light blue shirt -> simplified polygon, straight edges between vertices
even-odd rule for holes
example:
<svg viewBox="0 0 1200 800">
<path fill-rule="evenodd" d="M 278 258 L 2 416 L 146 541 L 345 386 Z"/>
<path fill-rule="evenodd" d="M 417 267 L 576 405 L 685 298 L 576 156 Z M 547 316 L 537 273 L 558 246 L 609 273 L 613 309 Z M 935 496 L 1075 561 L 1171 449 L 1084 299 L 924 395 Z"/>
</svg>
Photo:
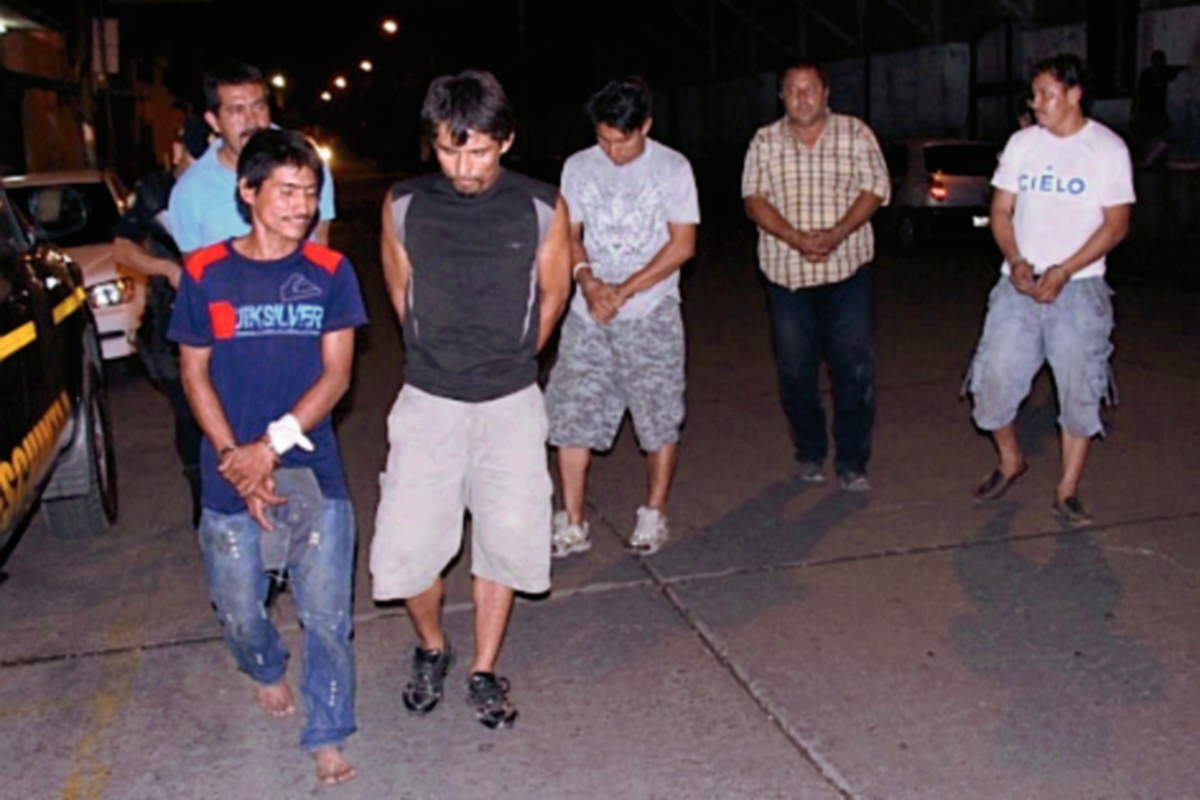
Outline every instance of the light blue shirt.
<svg viewBox="0 0 1200 800">
<path fill-rule="evenodd" d="M 167 214 L 170 231 L 181 252 L 189 253 L 214 243 L 249 233 L 250 225 L 243 220 L 238 210 L 235 195 L 237 184 L 236 172 L 221 163 L 217 155 L 223 141 L 218 138 L 213 141 L 204 155 L 188 168 L 175 184 L 170 197 Z M 323 165 L 324 179 L 319 199 L 320 221 L 329 221 L 335 219 L 334 190 L 332 176 L 327 165 Z"/>
</svg>

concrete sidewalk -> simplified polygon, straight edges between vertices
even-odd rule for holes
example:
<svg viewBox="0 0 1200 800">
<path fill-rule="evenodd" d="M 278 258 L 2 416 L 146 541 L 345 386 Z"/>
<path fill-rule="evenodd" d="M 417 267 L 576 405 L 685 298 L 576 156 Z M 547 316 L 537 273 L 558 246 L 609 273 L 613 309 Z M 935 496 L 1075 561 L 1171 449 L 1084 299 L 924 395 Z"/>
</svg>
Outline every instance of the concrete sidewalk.
<svg viewBox="0 0 1200 800">
<path fill-rule="evenodd" d="M 1098 518 L 1091 530 L 1060 532 L 1048 513 L 1057 471 L 1055 411 L 1047 380 L 1040 380 L 1020 419 L 1031 469 L 1000 503 L 976 507 L 969 490 L 993 466 L 989 442 L 974 432 L 959 390 L 997 267 L 988 254 L 946 251 L 880 258 L 878 272 L 879 409 L 869 495 L 798 483 L 776 391 L 762 292 L 754 271 L 752 230 L 734 225 L 706 230 L 683 287 L 689 338 L 689 417 L 671 513 L 672 541 L 656 556 L 636 559 L 623 552 L 645 481 L 631 432 L 594 464 L 589 509 L 595 545 L 589 553 L 556 562 L 552 596 L 518 603 L 501 663 L 522 713 L 513 731 L 491 732 L 476 723 L 460 696 L 470 649 L 469 564 L 460 562 L 449 577 L 448 629 L 462 656 L 443 705 L 426 719 L 407 716 L 400 701 L 413 636 L 402 609 L 372 605 L 365 559 L 386 445 L 380 431 L 400 380 L 401 351 L 372 260 L 370 233 L 347 224 L 339 235 L 360 268 L 374 323 L 363 339 L 353 403 L 339 428 L 362 536 L 356 585 L 359 732 L 346 751 L 361 775 L 333 791 L 316 786 L 308 759 L 295 748 L 299 722 L 263 719 L 219 640 L 186 516 L 185 488 L 171 458 L 167 406 L 140 382 L 126 380 L 114 393 L 124 509 L 118 537 L 103 541 L 58 543 L 37 519 L 6 569 L 12 577 L 0 590 L 0 746 L 5 754 L 0 797 L 237 798 L 332 796 L 351 798 L 1200 798 L 1200 548 L 1196 534 L 1200 503 L 1200 369 L 1195 289 L 1119 279 L 1116 374 L 1122 404 L 1108 415 L 1110 437 L 1094 447 L 1082 494 Z M 300 642 L 286 597 L 278 608 L 295 653 Z"/>
</svg>

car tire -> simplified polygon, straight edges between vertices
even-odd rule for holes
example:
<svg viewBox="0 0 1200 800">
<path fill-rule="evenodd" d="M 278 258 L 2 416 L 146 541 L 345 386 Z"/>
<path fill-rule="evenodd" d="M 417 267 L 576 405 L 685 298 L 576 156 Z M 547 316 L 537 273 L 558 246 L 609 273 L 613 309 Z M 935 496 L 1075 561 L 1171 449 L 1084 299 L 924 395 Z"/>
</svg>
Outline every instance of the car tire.
<svg viewBox="0 0 1200 800">
<path fill-rule="evenodd" d="M 101 389 L 101 378 L 95 367 L 89 366 L 86 375 L 83 400 L 85 412 L 83 416 L 87 449 L 87 490 L 83 495 L 44 501 L 44 509 L 52 532 L 57 538 L 69 539 L 107 535 L 116 521 L 118 508 L 117 501 L 116 462 L 106 395 Z"/>
<path fill-rule="evenodd" d="M 906 250 L 911 250 L 916 248 L 921 242 L 922 237 L 919 224 L 915 217 L 911 214 L 906 213 L 901 216 L 897 225 L 896 233 L 897 239 L 901 247 Z"/>
</svg>

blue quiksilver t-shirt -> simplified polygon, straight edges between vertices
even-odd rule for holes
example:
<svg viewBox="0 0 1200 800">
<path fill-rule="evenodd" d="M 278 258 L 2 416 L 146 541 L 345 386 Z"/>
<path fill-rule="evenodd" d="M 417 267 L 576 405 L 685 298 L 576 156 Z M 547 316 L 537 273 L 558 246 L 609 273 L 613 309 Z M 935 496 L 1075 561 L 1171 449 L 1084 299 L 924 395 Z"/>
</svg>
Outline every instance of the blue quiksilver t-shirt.
<svg viewBox="0 0 1200 800">
<path fill-rule="evenodd" d="M 365 325 L 367 318 L 354 268 L 342 254 L 308 241 L 289 256 L 275 261 L 254 261 L 237 254 L 229 240 L 197 251 L 187 260 L 168 334 L 169 338 L 183 345 L 212 349 L 209 377 L 238 443 L 260 439 L 269 423 L 288 412 L 322 374 L 321 338 L 324 333 Z M 282 458 L 283 467 L 312 468 L 325 497 L 345 499 L 347 492 L 331 418 L 327 416 L 306 434 L 316 447 L 311 453 L 295 447 Z M 202 507 L 223 514 L 243 513 L 247 507 L 232 485 L 217 472 L 217 456 L 212 442 L 206 436 L 201 453 Z"/>
</svg>

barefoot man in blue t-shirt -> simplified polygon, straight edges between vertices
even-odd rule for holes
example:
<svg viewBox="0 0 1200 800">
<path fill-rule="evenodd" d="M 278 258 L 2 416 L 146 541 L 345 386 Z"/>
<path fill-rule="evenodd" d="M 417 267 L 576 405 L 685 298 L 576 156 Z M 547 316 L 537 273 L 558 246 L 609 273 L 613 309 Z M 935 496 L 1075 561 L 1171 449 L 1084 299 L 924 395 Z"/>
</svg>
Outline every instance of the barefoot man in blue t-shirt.
<svg viewBox="0 0 1200 800">
<path fill-rule="evenodd" d="M 291 716 L 297 707 L 284 677 L 289 655 L 265 607 L 269 583 L 259 537 L 274 527 L 267 508 L 285 501 L 275 493 L 277 468 L 315 483 L 311 532 L 288 548 L 286 569 L 291 573 L 295 605 L 305 636 L 301 692 L 308 715 L 300 743 L 314 757 L 318 779 L 327 785 L 343 782 L 356 774 L 340 752 L 346 739 L 355 732 L 351 597 L 355 526 L 330 412 L 349 386 L 354 347 L 354 329 L 367 321 L 352 265 L 340 254 L 306 239 L 315 224 L 323 173 L 315 147 L 299 133 L 266 129 L 249 138 L 238 159 L 238 205 L 251 233 L 204 247 L 187 260 L 169 333 L 180 345 L 182 379 L 193 411 L 205 435 L 201 456 L 203 509 L 198 534 L 205 561 L 209 593 L 238 666 L 255 681 L 257 703 L 271 716 Z"/>
</svg>

